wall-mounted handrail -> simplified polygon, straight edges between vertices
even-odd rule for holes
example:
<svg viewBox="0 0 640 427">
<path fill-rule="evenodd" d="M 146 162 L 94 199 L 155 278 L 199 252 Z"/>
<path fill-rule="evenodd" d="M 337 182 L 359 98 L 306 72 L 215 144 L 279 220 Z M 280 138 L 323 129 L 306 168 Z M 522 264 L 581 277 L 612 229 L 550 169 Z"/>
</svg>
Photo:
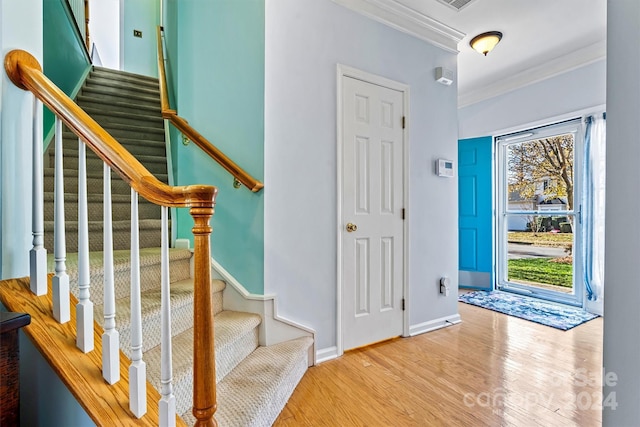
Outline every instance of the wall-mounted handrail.
<svg viewBox="0 0 640 427">
<path fill-rule="evenodd" d="M 175 110 L 171 109 L 168 96 L 164 54 L 162 38 L 163 27 L 157 26 L 157 33 L 158 65 L 160 85 L 160 93 L 162 109 L 162 116 L 171 122 L 175 127 L 232 175 L 235 179 L 248 188 L 253 192 L 258 192 L 264 187 L 263 183 L 253 177 L 233 161 L 197 131 L 183 118 L 179 116 Z"/>
<path fill-rule="evenodd" d="M 167 207 L 189 207 L 194 221 L 193 233 L 194 237 L 194 359 L 193 376 L 194 380 L 193 403 L 193 413 L 197 420 L 196 425 L 215 426 L 216 397 L 214 335 L 214 318 L 211 283 L 210 221 L 213 214 L 217 188 L 206 185 L 170 186 L 156 179 L 141 163 L 43 74 L 41 66 L 31 54 L 22 50 L 13 50 L 6 55 L 4 63 L 8 77 L 18 87 L 31 92 L 57 116 L 59 145 L 62 152 L 62 130 L 60 120 L 91 149 L 132 188 L 132 196 L 137 192 L 150 202 Z M 146 412 L 146 404 L 140 404 L 142 397 L 131 400 L 135 404 L 129 408 L 138 418 Z M 56 160 L 62 170 L 62 157 L 56 153 Z M 137 223 L 132 219 L 132 228 Z"/>
</svg>

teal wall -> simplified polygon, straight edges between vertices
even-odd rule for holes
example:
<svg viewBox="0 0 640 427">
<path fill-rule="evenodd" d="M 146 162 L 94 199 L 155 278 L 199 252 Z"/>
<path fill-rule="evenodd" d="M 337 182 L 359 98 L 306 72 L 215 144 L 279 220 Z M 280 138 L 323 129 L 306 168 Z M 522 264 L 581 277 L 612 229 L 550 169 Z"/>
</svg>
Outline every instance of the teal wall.
<svg viewBox="0 0 640 427">
<path fill-rule="evenodd" d="M 82 41 L 75 27 L 64 0 L 43 0 L 43 72 L 51 80 L 67 95 L 73 95 L 73 93 L 83 81 L 90 68 L 90 64 L 83 47 Z M 52 130 L 54 120 L 53 115 L 49 110 L 45 108 L 44 117 L 44 137 Z"/>
<path fill-rule="evenodd" d="M 196 129 L 238 164 L 259 180 L 264 178 L 264 33 L 265 26 L 264 0 L 217 0 L 206 2 L 195 0 L 185 0 L 177 3 L 177 40 L 169 43 L 169 58 L 173 60 L 174 84 L 177 97 L 177 111 Z M 262 294 L 264 290 L 264 191 L 256 194 L 245 188 L 234 189 L 232 176 L 192 144 L 185 146 L 178 141 L 173 142 L 177 155 L 173 160 L 177 167 L 177 185 L 200 183 L 217 185 L 219 191 L 213 221 L 212 256 L 243 285 L 252 293 Z M 190 238 L 193 222 L 187 210 L 181 209 L 177 213 L 178 238 Z"/>
</svg>

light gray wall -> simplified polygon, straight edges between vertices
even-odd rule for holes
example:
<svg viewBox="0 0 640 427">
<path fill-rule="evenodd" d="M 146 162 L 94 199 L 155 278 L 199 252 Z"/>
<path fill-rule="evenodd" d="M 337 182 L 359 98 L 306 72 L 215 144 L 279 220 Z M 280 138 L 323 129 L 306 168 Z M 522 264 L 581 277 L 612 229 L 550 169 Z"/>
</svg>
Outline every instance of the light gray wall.
<svg viewBox="0 0 640 427">
<path fill-rule="evenodd" d="M 124 71 L 150 76 L 157 77 L 158 73 L 157 66 L 157 45 L 156 28 L 160 20 L 160 0 L 121 0 L 121 23 L 123 32 L 121 36 L 121 66 Z M 133 37 L 133 29 L 142 31 L 142 38 Z"/>
<path fill-rule="evenodd" d="M 89 22 L 90 30 L 90 41 L 96 45 L 103 66 L 109 68 L 116 69 L 120 69 L 121 65 L 120 60 L 120 48 L 121 24 L 120 20 L 121 14 L 121 0 L 100 0 L 90 2 L 90 18 Z"/>
<path fill-rule="evenodd" d="M 640 51 L 637 47 L 640 40 L 640 3 L 636 0 L 617 0 L 608 2 L 608 32 L 607 103 L 607 169 L 605 281 L 606 285 L 604 333 L 604 371 L 617 375 L 618 381 L 604 388 L 604 397 L 614 396 L 618 404 L 617 408 L 605 407 L 603 413 L 603 427 L 638 426 L 640 418 L 640 336 L 637 330 L 640 320 L 640 287 L 637 280 L 640 275 L 640 228 L 636 227 L 640 201 L 636 196 L 640 190 L 640 169 L 637 164 L 640 157 Z"/>
<path fill-rule="evenodd" d="M 519 126 L 527 126 L 534 123 L 539 124 L 578 111 L 591 108 L 605 104 L 606 94 L 606 60 L 601 60 L 596 62 L 484 101 L 460 108 L 458 112 L 460 139 L 494 135 L 500 131 Z"/>
<path fill-rule="evenodd" d="M 3 70 L 0 80 L 0 212 L 0 278 L 20 277 L 29 275 L 28 252 L 31 247 L 31 216 L 24 214 L 31 212 L 31 198 L 23 196 L 31 194 L 32 134 L 32 96 L 15 86 Z M 0 30 L 2 34 L 2 59 L 12 49 L 22 49 L 29 52 L 42 64 L 43 52 L 42 32 L 43 24 L 42 0 L 26 0 L 21 2 L 5 1 L 0 2 L 1 15 Z"/>
<path fill-rule="evenodd" d="M 456 85 L 442 86 L 434 80 L 434 69 L 439 66 L 456 70 L 456 56 L 335 4 L 329 0 L 266 0 L 265 115 L 265 293 L 277 293 L 280 314 L 316 329 L 318 350 L 336 346 L 337 197 L 336 146 L 336 67 L 339 63 L 410 85 L 409 144 L 410 168 L 409 223 L 410 227 L 409 272 L 411 326 L 457 314 L 456 292 L 446 298 L 439 296 L 438 279 L 446 274 L 452 279 L 451 288 L 457 289 L 458 249 L 457 226 L 457 179 L 443 179 L 434 175 L 434 162 L 438 157 L 457 159 Z"/>
</svg>

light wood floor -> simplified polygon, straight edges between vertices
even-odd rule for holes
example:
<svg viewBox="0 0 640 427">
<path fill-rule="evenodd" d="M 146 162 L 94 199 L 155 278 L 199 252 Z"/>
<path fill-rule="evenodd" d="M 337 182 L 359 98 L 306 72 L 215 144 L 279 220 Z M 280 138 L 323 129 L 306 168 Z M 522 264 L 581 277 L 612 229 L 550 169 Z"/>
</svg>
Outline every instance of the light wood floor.
<svg viewBox="0 0 640 427">
<path fill-rule="evenodd" d="M 592 427 L 601 425 L 602 317 L 565 332 L 459 302 L 459 308 L 463 323 L 411 338 L 400 338 L 348 352 L 344 356 L 309 369 L 274 425 L 283 426 L 451 426 L 457 427 L 496 426 Z"/>
</svg>

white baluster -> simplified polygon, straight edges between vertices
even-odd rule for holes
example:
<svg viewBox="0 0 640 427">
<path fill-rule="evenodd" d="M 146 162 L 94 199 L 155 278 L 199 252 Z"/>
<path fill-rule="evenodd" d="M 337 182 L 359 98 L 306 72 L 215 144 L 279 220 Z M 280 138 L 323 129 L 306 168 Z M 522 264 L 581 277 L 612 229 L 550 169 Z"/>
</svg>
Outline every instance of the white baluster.
<svg viewBox="0 0 640 427">
<path fill-rule="evenodd" d="M 140 278 L 139 239 L 138 214 L 138 195 L 132 187 L 131 192 L 131 297 L 131 362 L 129 370 L 129 386 L 130 410 L 139 418 L 143 416 L 146 412 L 146 367 L 145 363 L 142 359 L 142 328 L 141 311 Z"/>
<path fill-rule="evenodd" d="M 116 325 L 114 275 L 113 248 L 112 215 L 111 178 L 111 170 L 108 165 L 104 162 L 103 171 L 103 196 L 104 200 L 103 211 L 104 224 L 103 228 L 104 232 L 103 250 L 104 260 L 104 281 L 103 285 L 104 293 L 104 332 L 102 336 L 102 366 L 103 378 L 110 384 L 116 383 L 120 378 L 119 347 L 119 333 L 115 327 Z"/>
<path fill-rule="evenodd" d="M 67 323 L 70 319 L 70 311 L 69 278 L 66 272 L 66 251 L 65 228 L 64 203 L 64 186 L 62 142 L 62 121 L 56 116 L 55 123 L 55 174 L 54 197 L 54 247 L 55 275 L 52 280 L 53 315 L 56 320 L 61 323 Z"/>
<path fill-rule="evenodd" d="M 78 154 L 79 158 L 78 171 L 78 283 L 79 287 L 78 302 L 76 306 L 76 321 L 77 331 L 76 346 L 86 354 L 94 349 L 93 304 L 90 298 L 89 240 L 87 196 L 86 161 L 86 145 L 80 140 L 78 140 Z"/>
<path fill-rule="evenodd" d="M 162 397 L 159 403 L 160 421 L 160 425 L 172 427 L 176 425 L 176 406 L 172 383 L 172 363 L 171 318 L 170 293 L 169 250 L 168 221 L 168 208 L 163 206 L 161 210 L 161 323 L 161 388 L 160 392 Z"/>
<path fill-rule="evenodd" d="M 40 113 L 41 109 L 41 102 L 34 97 L 33 112 L 33 132 L 32 136 L 33 140 L 32 203 L 32 221 L 33 247 L 30 251 L 30 288 L 33 293 L 37 295 L 43 295 L 47 293 L 47 269 L 46 250 L 44 246 L 43 180 L 43 145 L 41 117 Z"/>
</svg>

